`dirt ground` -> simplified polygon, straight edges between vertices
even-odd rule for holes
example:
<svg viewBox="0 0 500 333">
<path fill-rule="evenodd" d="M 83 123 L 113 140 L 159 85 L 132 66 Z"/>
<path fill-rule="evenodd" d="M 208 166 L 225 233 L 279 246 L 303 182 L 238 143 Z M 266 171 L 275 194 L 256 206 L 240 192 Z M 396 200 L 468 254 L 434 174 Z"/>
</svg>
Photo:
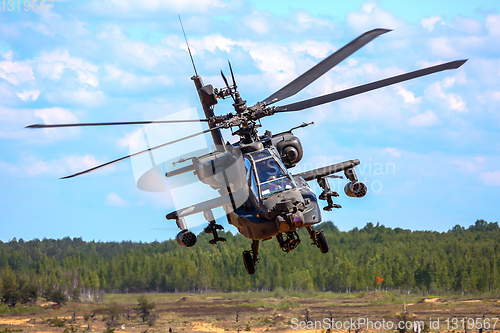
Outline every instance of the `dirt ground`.
<svg viewBox="0 0 500 333">
<path fill-rule="evenodd" d="M 69 302 L 58 309 L 53 309 L 51 304 L 40 304 L 33 313 L 0 314 L 0 332 L 111 332 L 114 328 L 116 332 L 271 332 L 326 332 L 329 327 L 335 332 L 395 332 L 398 324 L 410 326 L 421 325 L 433 332 L 478 332 L 480 326 L 488 327 L 487 332 L 500 332 L 500 297 L 492 298 L 444 298 L 402 297 L 383 292 L 345 294 L 317 293 L 312 296 L 302 295 L 298 297 L 286 296 L 282 297 L 269 293 L 193 294 L 147 294 L 148 299 L 156 303 L 154 313 L 157 317 L 156 322 L 147 323 L 142 321 L 133 308 L 137 305 L 137 294 L 118 294 L 106 295 L 105 302 L 95 303 L 77 303 Z M 119 316 L 114 327 L 109 326 L 109 314 L 95 310 L 109 308 L 115 301 L 119 309 Z M 53 324 L 56 317 L 60 319 L 58 328 Z M 406 316 L 404 311 L 406 305 Z"/>
</svg>

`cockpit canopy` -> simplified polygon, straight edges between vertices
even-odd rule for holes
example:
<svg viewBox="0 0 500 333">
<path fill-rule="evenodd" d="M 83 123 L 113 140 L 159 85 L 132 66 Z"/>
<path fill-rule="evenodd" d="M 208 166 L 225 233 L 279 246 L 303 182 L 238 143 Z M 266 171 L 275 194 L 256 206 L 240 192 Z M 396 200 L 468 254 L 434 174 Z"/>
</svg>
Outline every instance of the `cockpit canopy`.
<svg viewBox="0 0 500 333">
<path fill-rule="evenodd" d="M 264 150 L 259 151 L 248 154 L 245 159 L 245 164 L 247 171 L 247 178 L 250 183 L 250 187 L 257 198 L 265 198 L 275 193 L 291 189 L 296 188 L 296 185 L 281 161 L 274 148 L 269 148 Z"/>
</svg>

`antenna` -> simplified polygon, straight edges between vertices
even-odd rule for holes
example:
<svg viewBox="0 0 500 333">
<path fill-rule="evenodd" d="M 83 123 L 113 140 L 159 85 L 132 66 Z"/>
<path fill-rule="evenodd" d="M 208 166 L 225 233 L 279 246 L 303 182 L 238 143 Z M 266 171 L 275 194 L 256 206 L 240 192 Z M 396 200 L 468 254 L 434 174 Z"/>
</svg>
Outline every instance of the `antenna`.
<svg viewBox="0 0 500 333">
<path fill-rule="evenodd" d="M 183 33 L 183 35 L 184 35 L 188 50 L 193 66 L 195 73 L 196 77 L 198 75 L 197 72 L 192 55 L 191 51 L 190 50 L 186 35 L 184 30 L 180 15 L 179 13 L 178 15 L 179 19 Z"/>
<path fill-rule="evenodd" d="M 232 78 L 234 90 L 235 89 L 236 91 L 237 87 L 235 81 L 234 75 L 233 72 L 230 61 L 228 59 L 228 62 Z"/>
</svg>

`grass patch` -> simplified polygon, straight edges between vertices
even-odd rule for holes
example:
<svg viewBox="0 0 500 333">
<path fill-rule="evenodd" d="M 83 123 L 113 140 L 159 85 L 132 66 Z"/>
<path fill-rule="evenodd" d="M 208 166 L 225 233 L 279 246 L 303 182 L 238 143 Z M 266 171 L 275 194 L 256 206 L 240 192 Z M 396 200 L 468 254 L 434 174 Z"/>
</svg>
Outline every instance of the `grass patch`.
<svg viewBox="0 0 500 333">
<path fill-rule="evenodd" d="M 24 305 L 17 304 L 16 306 L 12 307 L 10 307 L 4 304 L 5 305 L 0 305 L 0 314 L 15 314 L 34 313 L 32 314 L 38 313 L 43 311 L 42 307 L 38 305 L 34 304 Z"/>
<path fill-rule="evenodd" d="M 295 308 L 299 306 L 300 306 L 300 302 L 298 300 L 292 299 L 285 299 L 278 302 L 277 301 L 273 302 L 266 302 L 262 300 L 258 300 L 253 302 L 245 302 L 238 305 L 240 307 L 265 307 L 278 309 L 289 308 Z"/>
</svg>

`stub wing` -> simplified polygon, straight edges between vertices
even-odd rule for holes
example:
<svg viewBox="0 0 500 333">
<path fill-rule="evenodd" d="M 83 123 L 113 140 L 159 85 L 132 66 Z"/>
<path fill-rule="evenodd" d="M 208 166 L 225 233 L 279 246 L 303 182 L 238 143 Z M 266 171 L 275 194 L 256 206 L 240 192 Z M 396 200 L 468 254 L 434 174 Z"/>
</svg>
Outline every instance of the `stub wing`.
<svg viewBox="0 0 500 333">
<path fill-rule="evenodd" d="M 360 160 L 356 159 L 355 160 L 351 160 L 334 164 L 332 165 L 319 168 L 294 175 L 295 176 L 301 176 L 304 180 L 309 181 L 316 179 L 322 178 L 335 173 L 351 169 L 360 164 Z"/>
</svg>

